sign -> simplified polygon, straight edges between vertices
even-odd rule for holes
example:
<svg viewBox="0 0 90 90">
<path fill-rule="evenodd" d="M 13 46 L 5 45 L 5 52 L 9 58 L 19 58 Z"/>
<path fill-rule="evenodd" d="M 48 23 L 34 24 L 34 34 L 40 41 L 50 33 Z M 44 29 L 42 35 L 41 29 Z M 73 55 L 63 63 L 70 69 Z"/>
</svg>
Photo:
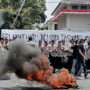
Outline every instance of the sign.
<svg viewBox="0 0 90 90">
<path fill-rule="evenodd" d="M 68 31 L 58 30 L 57 31 L 53 30 L 42 30 L 44 31 L 36 30 L 4 30 L 3 28 L 1 35 L 2 38 L 12 39 L 14 37 L 20 38 L 24 40 L 27 40 L 28 42 L 28 38 L 31 37 L 32 37 L 34 42 L 38 42 L 40 40 L 45 41 L 49 41 L 53 40 L 57 42 L 57 41 L 64 40 L 68 42 L 69 41 L 72 39 L 78 40 L 79 39 L 83 39 L 81 38 L 85 39 L 90 40 L 90 32 L 86 32 L 80 33 Z"/>
</svg>

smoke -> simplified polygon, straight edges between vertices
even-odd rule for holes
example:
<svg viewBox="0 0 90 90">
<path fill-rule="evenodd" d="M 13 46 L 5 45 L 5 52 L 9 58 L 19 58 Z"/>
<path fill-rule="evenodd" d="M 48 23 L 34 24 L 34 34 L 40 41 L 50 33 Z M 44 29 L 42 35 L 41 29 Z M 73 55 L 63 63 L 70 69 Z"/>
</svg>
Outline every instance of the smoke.
<svg viewBox="0 0 90 90">
<path fill-rule="evenodd" d="M 8 56 L 8 51 L 4 49 L 0 48 L 0 76 L 6 73 L 7 71 L 7 65 L 6 64 Z"/>
<path fill-rule="evenodd" d="M 36 47 L 32 47 L 27 44 L 27 43 L 22 40 L 14 40 L 16 41 L 11 41 L 8 47 L 8 51 L 4 49 L 2 50 L 0 50 L 0 75 L 1 75 L 6 72 L 11 71 L 9 72 L 14 72 L 19 69 L 24 68 L 24 64 L 26 67 L 26 63 L 29 63 L 29 65 L 31 69 L 30 71 L 29 69 L 30 73 L 31 73 L 38 70 L 40 68 L 45 68 L 43 67 L 42 67 L 41 63 L 38 57 L 39 57 L 41 53 L 40 49 Z"/>
<path fill-rule="evenodd" d="M 0 56 L 0 64 L 2 64 L 0 68 L 0 75 L 4 74 L 4 73 L 9 71 L 11 72 L 15 72 L 15 73 L 18 77 L 23 78 L 29 80 L 35 80 L 41 82 L 41 83 L 49 85 L 50 87 L 57 88 L 67 88 L 69 86 L 74 87 L 76 86 L 76 82 L 75 78 L 74 78 L 70 75 L 69 74 L 68 70 L 64 69 L 62 69 L 61 73 L 60 73 L 56 75 L 53 74 L 53 69 L 49 64 L 48 58 L 45 57 L 45 55 L 42 55 L 40 49 L 36 47 L 32 47 L 27 44 L 27 43 L 22 40 L 17 40 L 10 42 L 10 43 L 8 47 L 8 51 L 4 50 L 3 49 L 3 53 L 0 52 L 1 53 Z"/>
<path fill-rule="evenodd" d="M 16 41 L 12 41 L 9 46 L 8 48 L 9 50 L 8 54 L 9 52 L 8 56 L 7 65 L 8 65 L 10 70 L 12 71 L 16 71 L 17 69 L 22 68 L 25 64 L 25 67 L 27 63 L 31 64 L 29 65 L 32 69 L 31 70 L 35 69 L 36 68 L 37 69 L 39 67 L 36 67 L 42 63 L 38 60 L 37 60 L 39 55 L 41 54 L 41 50 L 40 52 L 39 48 L 35 47 L 32 47 L 27 44 L 27 43 L 22 40 L 14 40 Z"/>
</svg>

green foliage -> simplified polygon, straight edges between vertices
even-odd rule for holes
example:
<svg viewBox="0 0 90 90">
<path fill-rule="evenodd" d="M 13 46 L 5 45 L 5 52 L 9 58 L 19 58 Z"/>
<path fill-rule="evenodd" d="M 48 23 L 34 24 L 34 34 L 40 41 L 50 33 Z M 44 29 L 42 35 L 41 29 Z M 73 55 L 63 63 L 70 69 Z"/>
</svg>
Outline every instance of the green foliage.
<svg viewBox="0 0 90 90">
<path fill-rule="evenodd" d="M 33 28 L 33 24 L 37 23 L 39 24 L 45 22 L 46 17 L 45 12 L 46 8 L 45 4 L 45 0 L 26 0 L 21 12 L 20 13 L 20 14 L 15 24 L 15 28 L 17 29 L 21 28 L 19 29 L 31 29 Z M 16 16 L 20 8 L 23 1 L 24 0 L 0 0 L 0 7 L 3 11 L 4 13 L 5 23 L 2 28 L 5 28 L 3 29 L 7 28 L 11 29 Z"/>
</svg>

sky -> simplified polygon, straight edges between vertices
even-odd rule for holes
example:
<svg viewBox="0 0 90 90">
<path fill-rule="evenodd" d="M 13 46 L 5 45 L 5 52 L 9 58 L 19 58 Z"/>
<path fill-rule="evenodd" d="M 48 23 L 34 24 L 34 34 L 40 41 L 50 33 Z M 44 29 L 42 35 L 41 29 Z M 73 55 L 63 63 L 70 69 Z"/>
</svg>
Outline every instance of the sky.
<svg viewBox="0 0 90 90">
<path fill-rule="evenodd" d="M 57 6 L 59 4 L 60 0 L 46 0 L 46 4 L 47 10 L 45 13 L 47 16 L 47 20 L 51 18 L 52 17 L 51 14 Z"/>
</svg>

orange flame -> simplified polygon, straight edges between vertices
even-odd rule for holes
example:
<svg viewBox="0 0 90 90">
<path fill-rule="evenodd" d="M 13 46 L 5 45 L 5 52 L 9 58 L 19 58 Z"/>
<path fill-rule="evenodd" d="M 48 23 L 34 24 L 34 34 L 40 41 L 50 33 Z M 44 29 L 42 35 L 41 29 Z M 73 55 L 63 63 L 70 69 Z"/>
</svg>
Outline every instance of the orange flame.
<svg viewBox="0 0 90 90">
<path fill-rule="evenodd" d="M 62 70 L 59 74 L 55 76 L 52 72 L 53 72 L 53 69 L 50 65 L 49 67 L 48 60 L 43 54 L 42 56 L 41 54 L 40 59 L 42 62 L 42 66 L 43 64 L 46 68 L 46 70 L 40 70 L 32 74 L 27 76 L 27 80 L 35 80 L 40 82 L 45 83 L 52 87 L 53 88 L 67 88 L 67 85 L 69 85 L 73 87 L 75 87 L 77 85 L 76 82 L 75 78 L 70 75 L 67 69 L 62 69 Z"/>
</svg>

